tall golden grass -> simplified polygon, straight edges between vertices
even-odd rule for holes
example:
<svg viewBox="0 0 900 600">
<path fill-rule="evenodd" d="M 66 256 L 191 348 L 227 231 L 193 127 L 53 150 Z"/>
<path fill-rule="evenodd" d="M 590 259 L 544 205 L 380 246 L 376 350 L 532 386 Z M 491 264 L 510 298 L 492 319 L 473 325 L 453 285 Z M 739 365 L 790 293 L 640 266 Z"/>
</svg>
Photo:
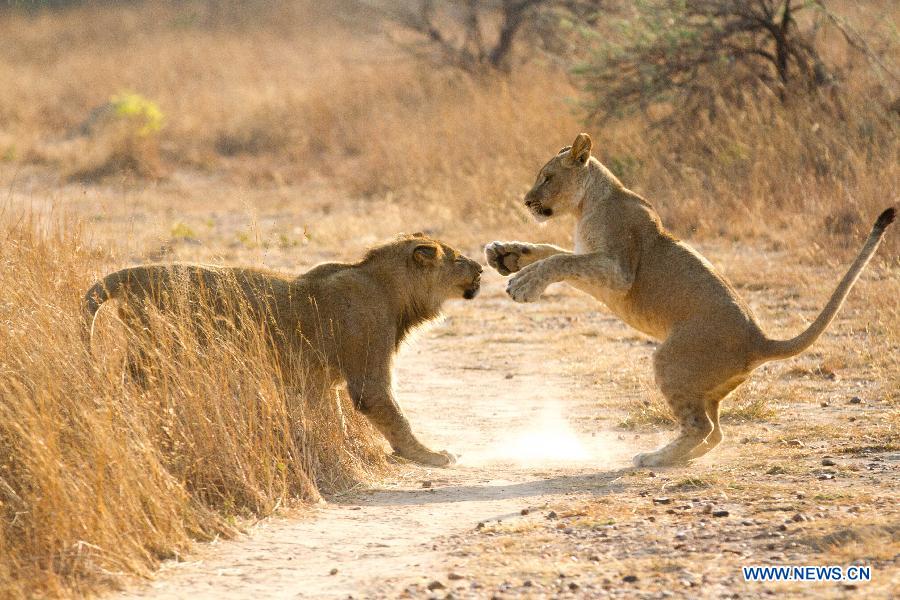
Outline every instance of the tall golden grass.
<svg viewBox="0 0 900 600">
<path fill-rule="evenodd" d="M 0 488 L 0 588 L 3 596 L 22 597 L 93 586 L 123 573 L 146 573 L 162 558 L 175 555 L 193 538 L 206 539 L 233 531 L 235 517 L 265 514 L 296 499 L 319 499 L 319 490 L 337 491 L 369 477 L 384 467 L 384 451 L 367 422 L 342 400 L 319 402 L 321 390 L 287 390 L 262 334 L 224 330 L 211 320 L 175 314 L 153 320 L 146 350 L 153 367 L 148 386 L 123 376 L 121 362 L 101 359 L 127 341 L 102 308 L 92 357 L 81 340 L 80 292 L 86 288 L 100 258 L 86 254 L 74 228 L 45 223 L 23 222 L 4 226 L 0 246 L 0 283 L 4 290 L 0 310 Z"/>
</svg>

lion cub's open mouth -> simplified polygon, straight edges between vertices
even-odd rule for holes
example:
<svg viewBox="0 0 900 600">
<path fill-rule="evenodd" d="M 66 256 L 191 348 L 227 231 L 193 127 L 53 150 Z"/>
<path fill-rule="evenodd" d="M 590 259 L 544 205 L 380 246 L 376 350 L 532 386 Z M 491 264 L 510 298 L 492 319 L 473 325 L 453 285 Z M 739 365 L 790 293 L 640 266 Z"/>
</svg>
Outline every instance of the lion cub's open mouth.
<svg viewBox="0 0 900 600">
<path fill-rule="evenodd" d="M 525 203 L 527 208 L 528 208 L 535 218 L 541 221 L 545 220 L 553 215 L 553 209 L 549 208 L 543 206 L 540 201 L 526 201 Z"/>
<path fill-rule="evenodd" d="M 463 298 L 469 300 L 474 299 L 478 294 L 480 290 L 480 279 L 476 279 L 471 285 L 471 286 L 466 288 L 463 293 Z"/>
</svg>

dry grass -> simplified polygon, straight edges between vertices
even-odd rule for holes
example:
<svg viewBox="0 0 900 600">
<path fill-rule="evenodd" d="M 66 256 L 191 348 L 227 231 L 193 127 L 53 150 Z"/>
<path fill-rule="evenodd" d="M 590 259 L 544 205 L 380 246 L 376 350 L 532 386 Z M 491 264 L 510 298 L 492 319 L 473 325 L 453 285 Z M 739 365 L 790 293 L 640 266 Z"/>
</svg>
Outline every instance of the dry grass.
<svg viewBox="0 0 900 600">
<path fill-rule="evenodd" d="M 346 488 L 384 467 L 384 451 L 367 422 L 347 405 L 341 420 L 335 403 L 323 405 L 305 400 L 319 397 L 314 390 L 296 395 L 285 389 L 262 336 L 221 332 L 208 323 L 179 318 L 160 320 L 151 328 L 153 376 L 146 388 L 122 376 L 121 362 L 91 359 L 81 339 L 80 297 L 103 258 L 86 254 L 78 236 L 55 224 L 24 221 L 2 229 L 0 280 L 3 288 L 0 374 L 0 549 L 3 596 L 24 597 L 93 585 L 123 573 L 147 573 L 162 558 L 179 554 L 191 538 L 205 539 L 233 531 L 234 517 L 267 514 L 284 503 Z M 112 328 L 95 344 L 98 355 L 111 353 Z M 215 340 L 202 345 L 197 331 Z"/>
<path fill-rule="evenodd" d="M 692 117 L 663 130 L 647 130 L 643 119 L 601 124 L 583 124 L 578 109 L 579 93 L 563 70 L 536 61 L 508 78 L 477 79 L 417 62 L 391 44 L 377 27 L 355 29 L 302 3 L 212 17 L 202 4 L 152 3 L 109 8 L 91 6 L 30 17 L 14 12 L 0 20 L 0 32 L 9 50 L 0 58 L 1 154 L 18 163 L 41 163 L 83 181 L 119 174 L 160 177 L 186 167 L 229 174 L 233 180 L 273 186 L 323 179 L 352 195 L 391 196 L 407 203 L 444 203 L 450 216 L 477 214 L 482 221 L 504 223 L 541 163 L 582 128 L 594 132 L 598 155 L 631 186 L 648 196 L 681 235 L 763 235 L 777 241 L 807 234 L 851 247 L 879 211 L 895 200 L 890 191 L 900 172 L 897 115 L 888 108 L 892 99 L 860 57 L 835 36 L 827 39 L 827 54 L 844 75 L 838 91 L 783 104 L 752 104 L 699 123 Z M 86 138 L 73 137 L 94 109 L 126 90 L 137 92 L 160 106 L 166 126 L 141 144 L 101 131 Z M 890 3 L 866 8 L 838 4 L 854 22 L 883 34 L 875 17 L 897 9 Z M 892 254 L 900 246 L 888 240 Z"/>
<path fill-rule="evenodd" d="M 233 2 L 88 4 L 61 12 L 0 12 L 0 174 L 30 198 L 58 197 L 60 185 L 73 197 L 72 181 L 118 200 L 117 183 L 128 201 L 154 205 L 153 187 L 171 181 L 212 181 L 240 199 L 248 188 L 274 191 L 318 185 L 371 202 L 375 219 L 382 209 L 401 206 L 392 217 L 405 224 L 420 214 L 480 245 L 486 227 L 495 235 L 525 235 L 528 217 L 515 207 L 540 165 L 583 128 L 594 133 L 598 157 L 659 208 L 666 222 L 682 235 L 756 239 L 773 251 L 788 250 L 806 265 L 852 255 L 877 212 L 897 200 L 895 186 L 900 177 L 900 124 L 869 72 L 839 39 L 828 40 L 831 55 L 843 65 L 845 95 L 725 112 L 713 120 L 649 132 L 639 119 L 602 125 L 583 123 L 577 108 L 578 91 L 563 71 L 537 61 L 506 78 L 476 80 L 418 63 L 389 44 L 377 28 L 346 25 L 306 3 L 253 3 L 253 12 Z M 381 465 L 381 453 L 365 424 L 348 408 L 348 432 L 339 429 L 332 414 L 315 414 L 284 392 L 259 340 L 231 339 L 200 352 L 190 335 L 160 325 L 158 384 L 144 390 L 121 378 L 121 368 L 93 362 L 81 345 L 78 299 L 94 277 L 116 259 L 87 250 L 102 245 L 124 254 L 123 240 L 84 239 L 72 225 L 28 221 L 18 206 L 0 216 L 0 462 L 0 590 L 4 595 L 61 594 L 70 589 L 85 592 L 124 573 L 147 573 L 160 558 L 180 552 L 190 540 L 231 532 L 230 517 L 270 512 L 285 501 L 347 486 Z M 874 365 L 879 393 L 896 406 L 898 327 L 896 270 L 900 236 L 889 236 L 875 269 L 881 278 L 864 289 L 871 302 L 841 335 L 854 336 L 863 327 L 876 345 L 861 344 L 852 361 Z M 131 122 L 116 120 L 80 134 L 92 110 L 131 90 L 159 105 L 165 119 L 161 130 L 139 135 Z M 182 215 L 175 200 L 190 205 L 194 224 L 220 208 L 208 186 L 189 191 L 177 187 L 167 197 L 166 215 Z M 896 21 L 896 2 L 838 5 L 862 27 Z M 726 403 L 726 416 L 741 422 L 770 416 L 764 393 L 756 391 Z M 334 224 L 315 240 L 320 245 L 371 234 L 359 216 L 350 231 Z M 665 408 L 657 398 L 630 418 L 631 425 L 666 422 Z M 180 216 L 165 227 L 174 239 L 197 237 Z M 812 308 L 794 303 L 784 325 L 795 326 Z M 298 447 L 297 429 L 313 436 Z M 563 234 L 566 224 L 542 234 Z"/>
</svg>

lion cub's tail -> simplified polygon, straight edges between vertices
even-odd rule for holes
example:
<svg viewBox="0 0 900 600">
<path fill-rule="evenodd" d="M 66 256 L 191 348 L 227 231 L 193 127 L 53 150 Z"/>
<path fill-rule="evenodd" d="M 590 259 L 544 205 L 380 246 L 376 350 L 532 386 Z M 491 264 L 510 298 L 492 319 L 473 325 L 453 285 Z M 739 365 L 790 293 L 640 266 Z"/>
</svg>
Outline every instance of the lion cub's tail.
<svg viewBox="0 0 900 600">
<path fill-rule="evenodd" d="M 96 314 L 103 303 L 119 294 L 128 278 L 127 268 L 108 275 L 89 288 L 82 301 L 82 315 L 83 319 L 82 334 L 86 348 L 90 351 L 91 338 L 93 337 L 94 322 Z"/>
<path fill-rule="evenodd" d="M 759 353 L 761 360 L 773 360 L 787 358 L 798 354 L 808 348 L 824 331 L 831 322 L 863 270 L 880 245 L 887 227 L 894 221 L 896 213 L 895 208 L 891 207 L 882 212 L 877 219 L 863 247 L 845 275 L 838 285 L 825 307 L 814 321 L 804 332 L 789 340 L 766 340 Z"/>
</svg>

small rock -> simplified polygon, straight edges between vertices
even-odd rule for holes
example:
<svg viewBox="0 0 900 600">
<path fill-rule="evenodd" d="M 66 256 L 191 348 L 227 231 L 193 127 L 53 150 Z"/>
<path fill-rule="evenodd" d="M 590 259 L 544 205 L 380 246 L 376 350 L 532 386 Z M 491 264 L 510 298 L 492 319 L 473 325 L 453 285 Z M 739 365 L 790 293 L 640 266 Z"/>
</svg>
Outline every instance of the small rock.
<svg viewBox="0 0 900 600">
<path fill-rule="evenodd" d="M 832 480 L 835 478 L 834 474 L 830 473 L 826 473 L 826 474 L 819 475 L 818 478 L 820 480 Z"/>
<path fill-rule="evenodd" d="M 709 514 L 713 512 L 714 507 L 712 504 L 708 504 L 703 507 L 702 512 L 705 514 Z"/>
<path fill-rule="evenodd" d="M 786 470 L 779 465 L 775 465 L 766 471 L 766 475 L 772 475 L 785 474 Z"/>
<path fill-rule="evenodd" d="M 450 572 L 448 575 L 448 579 L 451 580 L 459 580 L 464 579 L 464 576 L 455 572 Z"/>
<path fill-rule="evenodd" d="M 849 399 L 849 404 L 852 404 L 857 405 L 862 403 L 862 399 L 858 396 L 854 396 Z"/>
<path fill-rule="evenodd" d="M 577 590 L 580 588 L 579 584 L 573 581 L 574 582 L 570 582 L 568 586 L 570 590 Z"/>
<path fill-rule="evenodd" d="M 854 422 L 858 419 L 854 416 L 851 416 L 847 419 L 851 422 Z"/>
<path fill-rule="evenodd" d="M 831 458 L 829 457 L 824 457 L 821 463 L 824 466 L 836 466 L 837 463 Z"/>
<path fill-rule="evenodd" d="M 505 375 L 505 379 L 507 379 L 508 380 L 513 378 L 514 376 L 513 374 L 509 373 Z"/>
<path fill-rule="evenodd" d="M 481 530 L 485 527 L 485 523 L 484 522 L 480 522 L 476 525 L 475 530 L 477 531 Z"/>
<path fill-rule="evenodd" d="M 788 529 L 788 528 L 786 524 L 780 524 L 777 529 L 780 531 L 787 531 Z"/>
<path fill-rule="evenodd" d="M 728 510 L 716 510 L 712 512 L 712 516 L 715 517 L 728 517 L 730 514 Z"/>
<path fill-rule="evenodd" d="M 658 498 L 653 498 L 652 501 L 655 504 L 665 505 L 670 504 L 672 503 L 672 499 L 667 497 L 660 497 Z"/>
<path fill-rule="evenodd" d="M 647 474 L 647 476 L 651 478 L 655 478 L 657 476 L 655 472 L 651 471 L 650 470 Z"/>
<path fill-rule="evenodd" d="M 547 519 L 554 519 L 558 518 L 558 516 L 556 512 L 551 510 L 546 516 Z"/>
<path fill-rule="evenodd" d="M 332 568 L 329 573 L 332 577 L 333 576 L 339 573 L 337 568 Z"/>
<path fill-rule="evenodd" d="M 824 408 L 829 406 L 829 403 L 826 401 L 822 401 L 820 404 L 820 406 Z"/>
<path fill-rule="evenodd" d="M 589 557 L 589 561 L 594 562 L 598 562 L 601 560 L 599 555 L 594 554 L 590 556 Z"/>
<path fill-rule="evenodd" d="M 530 509 L 526 508 L 523 508 L 520 512 L 521 515 L 527 515 L 530 513 Z"/>
<path fill-rule="evenodd" d="M 427 585 L 427 589 L 431 591 L 445 589 L 446 586 L 438 580 L 434 580 Z"/>
<path fill-rule="evenodd" d="M 431 488 L 433 484 L 432 485 L 432 481 L 428 480 L 424 480 L 426 481 L 422 481 L 421 486 L 423 488 Z"/>
<path fill-rule="evenodd" d="M 803 522 L 808 521 L 811 519 L 809 517 L 799 512 L 797 513 L 791 517 L 791 521 L 796 522 Z"/>
<path fill-rule="evenodd" d="M 631 574 L 623 576 L 623 580 L 624 582 L 631 583 L 638 581 L 638 577 L 635 575 Z"/>
</svg>

